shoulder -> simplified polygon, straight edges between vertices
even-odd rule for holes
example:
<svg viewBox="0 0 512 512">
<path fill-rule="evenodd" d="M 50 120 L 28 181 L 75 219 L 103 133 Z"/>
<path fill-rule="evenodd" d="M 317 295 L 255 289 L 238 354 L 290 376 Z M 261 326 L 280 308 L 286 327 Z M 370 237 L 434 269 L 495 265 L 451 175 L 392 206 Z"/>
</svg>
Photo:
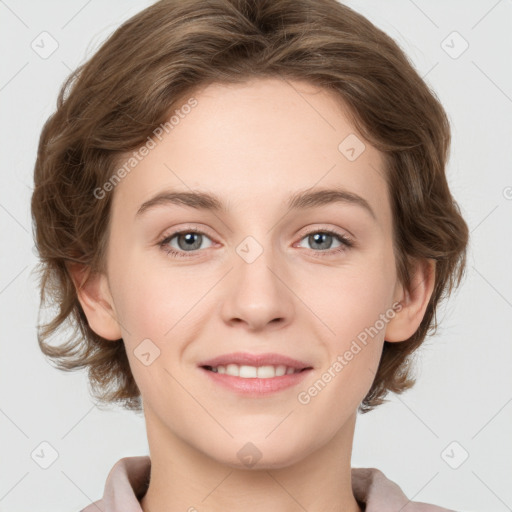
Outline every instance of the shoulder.
<svg viewBox="0 0 512 512">
<path fill-rule="evenodd" d="M 389 512 L 397 510 L 404 512 L 455 512 L 453 511 L 436 505 L 419 502 L 414 502 L 410 500 L 396 483 L 386 477 L 383 472 L 375 468 L 352 468 L 352 487 L 355 498 L 361 503 L 365 505 L 365 512 Z"/>
<path fill-rule="evenodd" d="M 105 510 L 105 506 L 104 501 L 103 499 L 96 500 L 98 501 L 93 502 L 89 505 L 79 511 L 80 512 L 98 512 L 98 510 Z"/>
<path fill-rule="evenodd" d="M 102 498 L 92 503 L 79 512 L 98 512 L 98 510 L 105 512 L 141 512 L 139 500 L 146 491 L 149 483 L 151 462 L 149 456 L 136 456 L 134 457 L 125 457 L 120 459 L 113 465 L 108 474 L 106 481 Z"/>
</svg>

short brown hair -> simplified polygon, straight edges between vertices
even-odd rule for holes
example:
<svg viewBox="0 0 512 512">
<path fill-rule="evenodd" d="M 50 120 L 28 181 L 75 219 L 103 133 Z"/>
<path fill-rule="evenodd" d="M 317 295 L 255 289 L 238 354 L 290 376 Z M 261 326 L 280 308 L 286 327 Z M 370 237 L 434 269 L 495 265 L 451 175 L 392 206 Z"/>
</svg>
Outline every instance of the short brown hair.
<svg viewBox="0 0 512 512">
<path fill-rule="evenodd" d="M 398 278 L 406 286 L 410 286 L 410 265 L 415 259 L 432 258 L 436 263 L 434 289 L 421 324 L 413 336 L 402 343 L 385 343 L 373 385 L 359 408 L 363 413 L 382 403 L 388 391 L 400 393 L 414 384 L 410 369 L 411 355 L 437 327 L 436 306 L 461 280 L 465 267 L 468 229 L 449 190 L 444 170 L 450 145 L 450 126 L 442 106 L 394 41 L 364 17 L 334 0 L 161 0 L 122 24 L 89 60 L 72 73 L 60 90 L 56 112 L 46 121 L 41 134 L 34 174 L 35 186 L 31 204 L 40 263 L 41 307 L 49 302 L 59 308 L 51 320 L 38 326 L 38 341 L 42 351 L 62 370 L 87 369 L 93 394 L 102 402 L 121 402 L 126 408 L 141 410 L 140 393 L 130 369 L 124 343 L 103 339 L 91 329 L 79 302 L 67 265 L 73 261 L 94 272 L 104 272 L 112 193 L 99 200 L 93 192 L 112 176 L 121 158 L 144 143 L 150 134 L 169 118 L 171 109 L 197 87 L 215 83 L 239 83 L 251 78 L 268 77 L 305 80 L 337 94 L 350 111 L 355 128 L 384 155 L 393 213 L 393 233 Z M 52 347 L 48 340 L 64 326 L 73 328 L 65 342 Z"/>
</svg>

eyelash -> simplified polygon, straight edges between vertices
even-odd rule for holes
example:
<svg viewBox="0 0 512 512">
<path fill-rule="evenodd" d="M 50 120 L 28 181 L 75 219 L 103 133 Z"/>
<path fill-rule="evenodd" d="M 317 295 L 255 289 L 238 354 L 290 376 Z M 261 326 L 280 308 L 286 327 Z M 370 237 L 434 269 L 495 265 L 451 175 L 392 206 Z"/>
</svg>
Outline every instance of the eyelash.
<svg viewBox="0 0 512 512">
<path fill-rule="evenodd" d="M 345 235 L 329 229 L 321 230 L 317 229 L 304 234 L 300 240 L 314 234 L 323 234 L 332 235 L 340 241 L 342 245 L 338 248 L 327 250 L 322 250 L 316 251 L 312 249 L 313 253 L 321 253 L 314 256 L 325 257 L 340 253 L 354 246 L 354 242 L 350 238 Z M 178 251 L 168 246 L 168 244 L 172 239 L 178 235 L 193 233 L 204 235 L 210 238 L 207 234 L 195 228 L 188 228 L 188 229 L 177 231 L 165 236 L 165 237 L 158 242 L 158 246 L 168 255 L 171 257 L 191 257 L 199 250 L 191 251 L 189 255 L 186 251 Z"/>
</svg>

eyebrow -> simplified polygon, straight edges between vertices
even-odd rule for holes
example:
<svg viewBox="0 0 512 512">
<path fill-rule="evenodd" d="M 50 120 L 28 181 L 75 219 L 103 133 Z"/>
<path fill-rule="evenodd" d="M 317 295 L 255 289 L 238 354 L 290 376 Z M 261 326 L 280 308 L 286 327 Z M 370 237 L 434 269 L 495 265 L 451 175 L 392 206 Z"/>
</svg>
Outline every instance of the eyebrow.
<svg viewBox="0 0 512 512">
<path fill-rule="evenodd" d="M 308 189 L 297 192 L 288 197 L 287 204 L 288 211 L 292 210 L 305 209 L 323 206 L 335 203 L 351 204 L 361 207 L 365 210 L 376 220 L 375 213 L 366 199 L 352 192 L 339 188 L 325 188 L 316 190 Z M 211 193 L 196 191 L 184 192 L 172 191 L 162 191 L 142 204 L 136 213 L 136 217 L 155 207 L 170 204 L 182 205 L 201 210 L 207 210 L 228 213 L 228 208 L 219 197 Z"/>
</svg>

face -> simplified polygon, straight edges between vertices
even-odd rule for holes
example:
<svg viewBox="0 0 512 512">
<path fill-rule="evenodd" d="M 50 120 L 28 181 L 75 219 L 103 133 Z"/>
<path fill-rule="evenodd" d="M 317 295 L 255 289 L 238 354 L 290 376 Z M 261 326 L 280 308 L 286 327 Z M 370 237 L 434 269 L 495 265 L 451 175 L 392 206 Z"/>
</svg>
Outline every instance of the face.
<svg viewBox="0 0 512 512">
<path fill-rule="evenodd" d="M 224 464 L 240 466 L 249 454 L 260 467 L 284 467 L 331 443 L 350 421 L 371 386 L 399 292 L 392 241 L 392 217 L 382 155 L 354 131 L 337 97 L 304 82 L 261 79 L 235 85 L 213 84 L 195 93 L 196 106 L 182 109 L 178 122 L 154 146 L 115 188 L 107 260 L 108 285 L 134 377 L 141 391 L 148 430 L 162 439 L 178 440 Z M 193 199 L 194 192 L 212 196 Z"/>
</svg>

